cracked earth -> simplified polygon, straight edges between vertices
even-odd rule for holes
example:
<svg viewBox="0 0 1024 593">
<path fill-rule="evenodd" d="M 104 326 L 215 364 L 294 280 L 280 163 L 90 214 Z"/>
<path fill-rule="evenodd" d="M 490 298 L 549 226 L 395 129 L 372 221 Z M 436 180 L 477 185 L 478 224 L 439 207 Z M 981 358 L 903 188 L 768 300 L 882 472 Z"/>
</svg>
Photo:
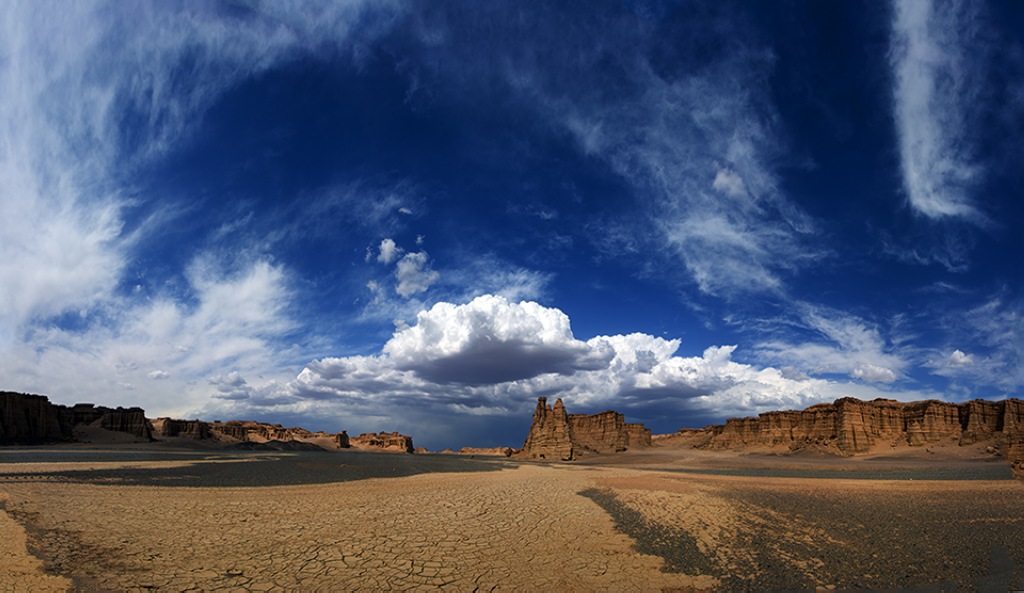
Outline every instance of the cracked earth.
<svg viewBox="0 0 1024 593">
<path fill-rule="evenodd" d="M 578 495 L 597 471 L 560 467 L 526 465 L 488 473 L 433 474 L 332 484 L 257 488 L 185 488 L 76 484 L 12 479 L 0 484 L 9 514 L 30 525 L 41 538 L 36 552 L 46 558 L 48 571 L 72 578 L 81 590 L 150 591 L 244 591 L 435 590 L 440 587 L 467 591 L 524 590 L 661 590 L 711 586 L 710 577 L 662 572 L 663 560 L 633 551 L 631 539 L 615 530 L 611 519 L 601 508 Z M 0 590 L 24 590 L 25 573 L 0 569 Z M 64 578 L 39 575 L 51 590 L 64 590 L 71 584 Z M 5 517 L 4 535 L 18 527 Z"/>
</svg>

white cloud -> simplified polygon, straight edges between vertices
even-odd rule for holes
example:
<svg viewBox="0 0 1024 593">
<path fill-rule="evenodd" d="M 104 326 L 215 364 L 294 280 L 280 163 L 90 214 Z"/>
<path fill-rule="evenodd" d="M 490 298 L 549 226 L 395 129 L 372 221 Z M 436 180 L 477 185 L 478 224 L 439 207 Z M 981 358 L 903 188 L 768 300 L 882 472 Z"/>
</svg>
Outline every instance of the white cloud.
<svg viewBox="0 0 1024 593">
<path fill-rule="evenodd" d="M 811 378 L 789 370 L 734 362 L 735 345 L 709 347 L 699 356 L 677 356 L 681 341 L 640 334 L 598 336 L 582 342 L 572 334 L 569 318 L 561 311 L 531 302 L 514 303 L 489 294 L 462 305 L 440 303 L 418 315 L 415 324 L 397 329 L 378 355 L 323 358 L 309 363 L 293 381 L 270 386 L 255 394 L 226 379 L 219 382 L 234 414 L 253 415 L 261 410 L 295 413 L 314 408 L 321 414 L 397 421 L 395 408 L 423 416 L 425 423 L 446 423 L 450 414 L 493 417 L 526 416 L 538 395 L 563 397 L 573 409 L 597 411 L 608 408 L 674 417 L 747 415 L 775 409 L 796 409 L 845 396 L 919 399 L 937 395 L 885 390 L 858 383 Z M 886 369 L 860 365 L 863 380 L 886 381 Z"/>
<path fill-rule="evenodd" d="M 972 61 L 972 38 L 977 32 L 979 3 L 955 1 L 939 3 L 928 0 L 900 0 L 895 2 L 893 11 L 891 63 L 894 75 L 894 113 L 900 137 L 900 149 L 904 184 L 910 204 L 916 211 L 932 219 L 961 218 L 976 221 L 984 220 L 972 200 L 971 192 L 980 176 L 981 169 L 974 155 L 970 137 L 971 115 L 977 108 L 980 85 L 972 81 L 972 70 L 979 66 Z"/>
<path fill-rule="evenodd" d="M 0 376 L 8 387 L 112 404 L 140 404 L 157 412 L 186 409 L 207 397 L 201 381 L 215 369 L 236 368 L 247 373 L 277 374 L 296 354 L 276 341 L 293 329 L 285 269 L 251 246 L 232 246 L 236 253 L 248 253 L 249 262 L 223 262 L 209 255 L 193 259 L 187 269 L 171 271 L 165 292 L 119 291 L 139 244 L 154 231 L 162 231 L 174 218 L 159 213 L 137 223 L 137 209 L 151 199 L 133 183 L 136 172 L 190 141 L 206 110 L 242 80 L 323 48 L 345 49 L 351 24 L 359 23 L 363 43 L 381 33 L 394 20 L 367 18 L 393 9 L 391 2 L 340 2 L 297 10 L 285 3 L 248 4 L 226 13 L 214 5 L 197 5 L 185 11 L 173 4 L 104 4 L 86 1 L 67 4 L 43 1 L 0 4 L 0 153 L 0 358 Z M 349 191 L 344 197 L 316 200 L 314 207 L 352 209 L 352 216 L 380 222 L 408 197 L 394 194 L 378 200 L 360 200 Z M 215 237 L 234 235 L 239 225 L 224 224 Z M 145 382 L 147 389 L 129 398 L 122 391 Z M 60 319 L 74 313 L 80 319 L 71 330 Z M 310 216 L 303 231 L 320 231 Z"/>
<path fill-rule="evenodd" d="M 441 302 L 418 314 L 415 325 L 396 333 L 383 349 L 397 369 L 414 371 L 417 375 L 434 383 L 491 384 L 531 378 L 546 373 L 572 374 L 578 370 L 595 368 L 606 364 L 611 355 L 610 348 L 589 346 L 575 339 L 570 330 L 568 317 L 560 311 L 543 307 L 533 302 L 509 303 L 504 297 L 485 295 L 461 306 Z"/>
<path fill-rule="evenodd" d="M 408 298 L 417 293 L 424 292 L 440 278 L 439 273 L 430 269 L 428 256 L 425 251 L 405 254 L 397 263 L 394 277 L 398 280 L 395 292 L 404 298 Z"/>
<path fill-rule="evenodd" d="M 958 310 L 947 315 L 943 322 L 947 334 L 956 336 L 958 344 L 971 344 L 971 352 L 967 353 L 960 349 L 933 352 L 928 364 L 934 374 L 955 379 L 970 379 L 971 389 L 995 389 L 1007 396 L 1018 396 L 1024 383 L 1024 306 L 1018 298 L 1010 298 L 1004 291 L 965 311 Z"/>
<path fill-rule="evenodd" d="M 891 383 L 897 380 L 897 374 L 891 369 L 870 364 L 863 363 L 856 366 L 849 375 L 854 378 L 872 382 Z"/>
<path fill-rule="evenodd" d="M 704 293 L 731 297 L 782 290 L 785 276 L 823 258 L 823 250 L 810 241 L 817 232 L 814 220 L 782 191 L 775 168 L 784 160 L 784 130 L 777 129 L 781 120 L 770 100 L 774 57 L 769 47 L 757 46 L 742 24 L 729 13 L 705 13 L 697 20 L 679 19 L 670 24 L 644 20 L 570 16 L 553 7 L 508 16 L 500 6 L 487 11 L 497 31 L 510 22 L 516 34 L 494 35 L 486 52 L 467 52 L 460 44 L 458 16 L 440 14 L 423 27 L 421 41 L 432 62 L 458 63 L 460 68 L 436 73 L 428 63 L 419 66 L 453 83 L 476 89 L 481 81 L 501 76 L 511 97 L 555 129 L 570 133 L 582 153 L 610 168 L 625 186 L 624 198 L 633 200 L 631 217 L 617 216 L 589 221 L 587 237 L 609 257 L 621 257 L 623 252 L 653 254 L 660 264 L 650 268 L 662 271 L 661 281 L 694 283 Z M 690 54 L 686 42 L 668 64 L 655 44 L 667 34 L 679 39 L 701 39 L 717 48 L 712 54 Z M 529 45 L 511 42 L 523 26 L 550 31 L 551 23 L 573 23 L 558 29 L 558 36 L 537 35 Z M 451 41 L 440 48 L 427 39 L 443 34 Z M 708 180 L 709 172 L 720 172 L 718 183 Z"/>
<path fill-rule="evenodd" d="M 733 198 L 741 198 L 747 195 L 746 187 L 741 177 L 733 171 L 729 169 L 719 169 L 717 172 L 712 184 L 713 188 Z"/>
<path fill-rule="evenodd" d="M 578 139 L 586 151 L 606 160 L 632 187 L 639 203 L 643 228 L 640 235 L 652 243 L 651 248 L 682 263 L 688 277 L 702 292 L 727 297 L 783 290 L 783 276 L 821 258 L 821 253 L 805 241 L 816 232 L 813 220 L 781 192 L 771 161 L 782 150 L 769 103 L 765 105 L 763 89 L 771 68 L 771 60 L 762 52 L 736 44 L 722 61 L 697 73 L 673 77 L 661 75 L 643 55 L 628 55 L 633 74 L 628 82 L 639 97 L 628 105 L 581 100 L 551 101 L 558 109 L 554 114 L 571 130 L 584 134 Z M 600 142 L 595 142 L 590 130 L 572 124 L 578 121 L 600 121 Z M 717 171 L 710 188 L 707 181 L 708 170 Z M 556 87 L 547 90 L 558 97 L 562 91 Z M 611 228 L 608 236 L 618 237 L 616 229 Z"/>
<path fill-rule="evenodd" d="M 385 264 L 389 264 L 396 260 L 403 252 L 401 248 L 397 246 L 393 239 L 385 238 L 380 244 L 379 249 L 379 253 L 377 257 L 377 261 Z"/>
<path fill-rule="evenodd" d="M 758 344 L 756 348 L 760 360 L 794 367 L 800 371 L 813 374 L 846 374 L 853 378 L 871 382 L 891 383 L 899 379 L 903 370 L 910 365 L 906 360 L 886 344 L 879 330 L 858 317 L 825 307 L 803 304 L 797 308 L 800 316 L 799 322 L 803 330 L 812 332 L 796 341 L 778 339 Z"/>
<path fill-rule="evenodd" d="M 956 348 L 950 355 L 947 362 L 948 366 L 959 367 L 968 366 L 974 362 L 974 356 L 967 354 Z"/>
<path fill-rule="evenodd" d="M 140 405 L 153 414 L 183 414 L 201 405 L 211 395 L 204 384 L 207 378 L 235 368 L 235 374 L 274 376 L 286 381 L 296 374 L 291 365 L 308 359 L 307 354 L 277 345 L 277 340 L 297 326 L 290 316 L 291 297 L 286 271 L 265 261 L 257 261 L 236 269 L 225 267 L 212 257 L 202 255 L 189 267 L 188 284 L 192 298 L 190 304 L 162 296 L 146 301 L 107 304 L 103 318 L 78 331 L 53 326 L 33 329 L 17 347 L 0 355 L 0 373 L 9 389 L 49 394 L 65 403 L 64 398 L 114 405 Z M 145 391 L 127 394 L 124 385 L 136 385 L 147 383 Z"/>
</svg>

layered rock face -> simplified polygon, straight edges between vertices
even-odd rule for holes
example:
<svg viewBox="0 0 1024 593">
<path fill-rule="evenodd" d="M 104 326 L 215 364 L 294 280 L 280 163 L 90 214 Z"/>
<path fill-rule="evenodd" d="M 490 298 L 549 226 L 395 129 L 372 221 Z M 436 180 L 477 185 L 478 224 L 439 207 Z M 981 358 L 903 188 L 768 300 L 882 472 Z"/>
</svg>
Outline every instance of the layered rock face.
<svg viewBox="0 0 1024 593">
<path fill-rule="evenodd" d="M 389 451 L 409 453 L 413 453 L 415 449 L 411 437 L 394 432 L 391 433 L 381 432 L 376 434 L 372 433 L 365 433 L 349 439 L 352 447 L 378 449 Z"/>
<path fill-rule="evenodd" d="M 143 440 L 152 440 L 152 436 L 142 408 L 109 408 L 87 404 L 77 404 L 71 407 L 51 403 L 46 396 L 0 392 L 0 444 L 27 444 L 74 440 L 74 429 L 79 426 L 89 426 L 129 434 Z"/>
<path fill-rule="evenodd" d="M 338 433 L 312 432 L 302 428 L 286 428 L 282 425 L 251 421 L 205 422 L 197 420 L 178 420 L 167 418 L 159 418 L 151 421 L 155 433 L 161 437 L 181 437 L 225 443 L 305 443 L 314 444 L 320 447 L 342 449 L 352 448 L 371 449 L 412 453 L 414 450 L 412 438 L 398 433 L 369 433 L 350 438 L 345 430 Z"/>
<path fill-rule="evenodd" d="M 212 432 L 208 423 L 197 420 L 181 420 L 166 418 L 158 418 L 150 421 L 155 436 L 162 437 L 182 437 L 200 440 L 213 438 Z"/>
<path fill-rule="evenodd" d="M 458 455 L 483 456 L 493 456 L 508 457 L 512 455 L 514 450 L 508 447 L 495 447 L 491 448 L 469 447 L 462 447 L 457 453 Z M 449 451 L 453 453 L 457 452 Z"/>
<path fill-rule="evenodd" d="M 648 447 L 652 446 L 652 435 L 651 430 L 647 428 L 641 423 L 626 423 L 622 426 L 626 434 L 626 447 Z"/>
<path fill-rule="evenodd" d="M 553 407 L 546 404 L 547 397 L 539 397 L 537 406 L 534 412 L 531 427 L 522 450 L 515 456 L 533 459 L 562 460 L 574 460 L 574 449 L 571 429 L 565 409 L 561 399 L 557 399 Z"/>
<path fill-rule="evenodd" d="M 561 399 L 557 399 L 553 407 L 547 405 L 546 397 L 540 397 L 534 412 L 532 424 L 523 448 L 516 456 L 521 458 L 559 460 L 572 460 L 582 451 L 603 452 L 621 452 L 630 447 L 643 447 L 651 445 L 651 432 L 641 424 L 625 424 L 623 415 L 611 410 L 592 415 L 580 414 L 567 414 Z"/>
<path fill-rule="evenodd" d="M 831 404 L 819 404 L 801 411 L 784 411 L 763 413 L 757 417 L 728 419 L 725 425 L 707 427 L 710 434 L 705 446 L 712 448 L 739 448 L 752 445 L 775 446 L 784 445 L 794 449 L 810 445 L 818 445 L 834 449 L 841 454 L 863 453 L 878 445 L 898 445 L 921 446 L 942 442 L 954 442 L 963 446 L 989 440 L 997 441 L 1003 455 L 1011 459 L 1024 458 L 1024 401 L 1013 399 L 998 402 L 979 400 L 958 404 L 932 400 L 908 403 L 882 399 L 867 402 L 852 398 L 843 398 Z"/>
<path fill-rule="evenodd" d="M 137 407 L 112 409 L 90 404 L 76 404 L 70 410 L 73 426 L 83 425 L 102 428 L 108 430 L 127 433 L 140 439 L 148 441 L 153 440 L 151 429 L 143 409 Z"/>
<path fill-rule="evenodd" d="M 183 420 L 167 418 L 158 418 L 150 421 L 154 432 L 158 437 L 177 437 L 228 443 L 315 442 L 319 445 L 338 448 L 346 448 L 350 447 L 348 435 L 344 431 L 334 434 L 323 432 L 313 432 L 300 428 L 286 428 L 282 425 L 250 421 L 206 422 L 198 420 Z"/>
<path fill-rule="evenodd" d="M 46 396 L 4 392 L 0 392 L 0 443 L 12 443 L 23 444 L 51 441 L 67 441 L 72 439 L 72 431 L 73 425 L 69 422 L 70 418 L 63 414 L 60 406 L 52 404 Z"/>
</svg>

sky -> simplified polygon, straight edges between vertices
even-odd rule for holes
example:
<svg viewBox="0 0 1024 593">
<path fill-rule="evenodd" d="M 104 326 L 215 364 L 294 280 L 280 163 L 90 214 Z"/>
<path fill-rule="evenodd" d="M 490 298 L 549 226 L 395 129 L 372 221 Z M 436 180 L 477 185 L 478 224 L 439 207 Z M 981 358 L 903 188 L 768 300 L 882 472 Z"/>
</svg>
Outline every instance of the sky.
<svg viewBox="0 0 1024 593">
<path fill-rule="evenodd" d="M 0 389 L 45 394 L 54 402 L 142 406 L 150 417 L 259 420 L 334 432 L 400 431 L 426 447 L 522 446 L 537 397 L 562 398 L 571 414 L 615 409 L 660 433 L 846 397 L 960 401 L 1023 396 L 1024 370 L 1024 4 L 1019 2 L 613 1 L 583 2 L 368 1 L 58 2 L 14 0 L 0 9 Z"/>
</svg>

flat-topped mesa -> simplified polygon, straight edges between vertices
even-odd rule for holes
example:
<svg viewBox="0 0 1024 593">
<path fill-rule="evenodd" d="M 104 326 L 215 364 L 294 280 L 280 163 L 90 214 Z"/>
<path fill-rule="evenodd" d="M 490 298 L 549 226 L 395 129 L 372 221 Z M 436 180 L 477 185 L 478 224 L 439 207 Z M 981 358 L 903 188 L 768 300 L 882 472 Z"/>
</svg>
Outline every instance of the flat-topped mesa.
<svg viewBox="0 0 1024 593">
<path fill-rule="evenodd" d="M 767 412 L 755 417 L 728 419 L 724 426 L 711 426 L 706 429 L 710 436 L 702 446 L 710 448 L 742 448 L 748 446 L 787 446 L 792 449 L 815 445 L 835 450 L 839 454 L 849 455 L 866 452 L 878 445 L 897 445 L 920 446 L 937 443 L 955 443 L 962 446 L 990 440 L 995 441 L 1002 455 L 1012 460 L 1024 457 L 1024 401 L 1017 399 L 998 401 L 976 400 L 959 404 L 933 400 L 905 403 L 884 399 L 867 402 L 852 398 L 842 398 L 831 404 L 819 404 L 800 411 Z"/>
<path fill-rule="evenodd" d="M 91 404 L 80 404 L 73 405 L 70 411 L 73 426 L 86 426 L 105 429 L 110 431 L 127 433 L 141 440 L 151 441 L 153 438 L 149 423 L 146 418 L 144 410 L 138 407 L 124 408 L 120 407 L 112 409 Z"/>
<path fill-rule="evenodd" d="M 150 422 L 154 435 L 158 437 L 180 437 L 198 440 L 212 439 L 213 435 L 209 423 L 198 420 L 181 420 L 162 417 L 150 420 Z"/>
<path fill-rule="evenodd" d="M 597 452 L 620 452 L 632 447 L 642 447 L 651 446 L 651 432 L 641 424 L 625 423 L 623 415 L 610 410 L 593 415 L 579 414 L 567 414 L 561 399 L 557 399 L 553 407 L 547 405 L 547 398 L 539 397 L 528 436 L 521 451 L 514 455 L 519 458 L 554 460 L 571 460 L 584 451 Z"/>
<path fill-rule="evenodd" d="M 381 449 L 385 451 L 389 451 L 409 453 L 413 453 L 415 449 L 411 437 L 395 432 L 388 433 L 384 432 L 380 432 L 376 434 L 372 433 L 365 433 L 349 439 L 351 446 L 357 448 L 362 448 Z"/>
<path fill-rule="evenodd" d="M 301 428 L 286 428 L 282 425 L 250 421 L 205 422 L 200 420 L 184 420 L 168 418 L 157 418 L 150 421 L 154 434 L 163 438 L 182 438 L 233 444 L 244 443 L 266 443 L 274 441 L 285 442 L 303 442 L 315 444 L 329 448 L 349 448 L 349 438 L 345 431 L 334 434 L 321 431 L 314 432 Z"/>
<path fill-rule="evenodd" d="M 152 436 L 142 408 L 109 408 L 87 404 L 76 404 L 71 407 L 51 403 L 46 396 L 5 392 L 0 392 L 0 444 L 27 444 L 75 441 L 75 431 L 84 428 L 98 428 L 110 431 L 126 433 L 140 440 L 151 441 Z"/>
</svg>

